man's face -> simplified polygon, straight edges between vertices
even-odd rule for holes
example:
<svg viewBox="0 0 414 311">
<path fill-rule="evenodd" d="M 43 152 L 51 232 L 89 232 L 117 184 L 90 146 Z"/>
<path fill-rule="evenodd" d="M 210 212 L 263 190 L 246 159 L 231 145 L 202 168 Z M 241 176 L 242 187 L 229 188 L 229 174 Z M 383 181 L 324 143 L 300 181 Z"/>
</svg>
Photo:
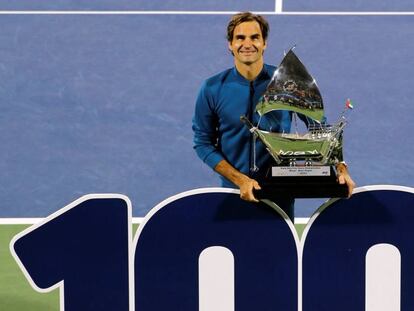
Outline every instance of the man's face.
<svg viewBox="0 0 414 311">
<path fill-rule="evenodd" d="M 263 38 L 259 23 L 255 21 L 250 21 L 248 22 L 244 22 L 235 27 L 232 40 L 229 44 L 229 48 L 232 52 L 234 56 L 236 63 L 238 62 L 246 65 L 250 65 L 263 60 L 263 53 L 266 48 L 266 43 Z"/>
</svg>

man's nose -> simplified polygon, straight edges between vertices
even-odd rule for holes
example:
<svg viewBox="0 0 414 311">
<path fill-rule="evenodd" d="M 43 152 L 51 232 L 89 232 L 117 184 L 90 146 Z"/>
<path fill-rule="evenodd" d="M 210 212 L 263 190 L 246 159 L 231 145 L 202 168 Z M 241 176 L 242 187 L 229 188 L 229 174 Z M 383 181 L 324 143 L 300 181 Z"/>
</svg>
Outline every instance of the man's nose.
<svg viewBox="0 0 414 311">
<path fill-rule="evenodd" d="M 247 47 L 251 47 L 252 45 L 252 40 L 250 38 L 246 38 L 243 43 L 244 46 Z"/>
</svg>

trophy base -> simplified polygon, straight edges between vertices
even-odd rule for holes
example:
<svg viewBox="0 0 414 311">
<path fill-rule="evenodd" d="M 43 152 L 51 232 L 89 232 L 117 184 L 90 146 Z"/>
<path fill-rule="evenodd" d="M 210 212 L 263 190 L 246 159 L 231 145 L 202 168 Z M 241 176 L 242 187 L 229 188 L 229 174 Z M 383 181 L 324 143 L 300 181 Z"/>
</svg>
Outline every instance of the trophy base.
<svg viewBox="0 0 414 311">
<path fill-rule="evenodd" d="M 348 196 L 348 188 L 346 184 L 338 184 L 336 173 L 332 166 L 330 169 L 330 175 L 314 176 L 315 175 L 307 176 L 272 176 L 270 168 L 268 176 L 258 181 L 262 189 L 254 192 L 256 197 L 259 199 L 268 199 L 270 200 L 282 197 L 303 198 L 344 198 Z"/>
</svg>

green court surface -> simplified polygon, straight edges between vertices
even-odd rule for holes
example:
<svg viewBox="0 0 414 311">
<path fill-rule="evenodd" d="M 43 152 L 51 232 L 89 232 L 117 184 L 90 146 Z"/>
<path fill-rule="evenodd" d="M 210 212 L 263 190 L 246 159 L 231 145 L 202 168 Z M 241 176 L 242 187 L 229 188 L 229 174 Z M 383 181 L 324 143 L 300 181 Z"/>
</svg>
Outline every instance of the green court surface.
<svg viewBox="0 0 414 311">
<path fill-rule="evenodd" d="M 24 276 L 17 264 L 12 257 L 9 248 L 9 244 L 14 235 L 25 229 L 29 225 L 0 225 L 0 310 L 15 311 L 29 310 L 34 311 L 40 311 L 59 310 L 59 290 L 54 290 L 53 292 L 44 294 L 36 292 L 30 285 Z"/>
<path fill-rule="evenodd" d="M 30 285 L 10 253 L 9 246 L 10 242 L 15 235 L 30 225 L 0 225 L 0 310 L 15 311 L 29 310 L 32 311 L 59 311 L 59 290 L 57 289 L 49 293 L 37 293 Z M 297 224 L 296 228 L 300 236 L 305 226 L 304 224 Z M 134 226 L 134 233 L 138 226 Z"/>
</svg>

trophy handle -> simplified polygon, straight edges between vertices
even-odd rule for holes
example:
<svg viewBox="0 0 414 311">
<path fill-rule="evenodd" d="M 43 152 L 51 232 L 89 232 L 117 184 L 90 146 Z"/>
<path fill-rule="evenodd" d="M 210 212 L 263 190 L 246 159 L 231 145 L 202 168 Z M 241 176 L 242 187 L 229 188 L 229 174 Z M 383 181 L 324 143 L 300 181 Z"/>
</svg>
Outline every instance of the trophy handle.
<svg viewBox="0 0 414 311">
<path fill-rule="evenodd" d="M 242 122 L 250 129 L 254 128 L 254 126 L 250 121 L 245 115 L 244 115 L 240 116 L 241 123 Z"/>
</svg>

